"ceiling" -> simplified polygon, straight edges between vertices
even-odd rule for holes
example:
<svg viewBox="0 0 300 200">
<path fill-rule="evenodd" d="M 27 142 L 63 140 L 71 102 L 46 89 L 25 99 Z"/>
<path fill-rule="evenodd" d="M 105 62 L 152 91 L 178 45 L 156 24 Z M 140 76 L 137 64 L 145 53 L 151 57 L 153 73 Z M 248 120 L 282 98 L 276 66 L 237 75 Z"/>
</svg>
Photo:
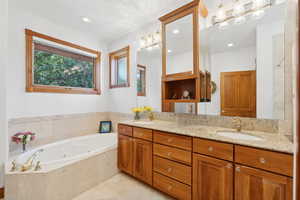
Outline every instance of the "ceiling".
<svg viewBox="0 0 300 200">
<path fill-rule="evenodd" d="M 85 31 L 87 30 L 95 34 L 103 41 L 109 43 L 129 33 L 137 30 L 145 26 L 158 20 L 159 17 L 193 0 L 10 0 L 10 3 L 13 3 L 20 8 L 27 10 L 34 14 L 50 20 L 58 24 L 71 27 L 80 30 Z M 87 17 L 91 19 L 91 23 L 86 23 L 82 21 L 82 17 Z"/>
</svg>

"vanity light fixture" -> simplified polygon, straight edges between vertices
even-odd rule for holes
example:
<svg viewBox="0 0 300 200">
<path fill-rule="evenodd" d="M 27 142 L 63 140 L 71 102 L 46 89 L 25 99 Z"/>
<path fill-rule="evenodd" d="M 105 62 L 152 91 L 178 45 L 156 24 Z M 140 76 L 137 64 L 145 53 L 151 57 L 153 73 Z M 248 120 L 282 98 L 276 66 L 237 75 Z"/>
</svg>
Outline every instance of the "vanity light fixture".
<svg viewBox="0 0 300 200">
<path fill-rule="evenodd" d="M 151 51 L 152 49 L 160 46 L 161 40 L 161 35 L 160 31 L 156 31 L 155 33 L 151 33 L 141 37 L 140 42 L 140 48 L 142 49 L 146 49 Z"/>
<path fill-rule="evenodd" d="M 218 7 L 218 9 L 216 17 L 216 21 L 221 22 L 224 20 L 225 20 L 226 17 L 225 10 L 224 10 L 222 1 L 221 1 Z"/>
<path fill-rule="evenodd" d="M 177 29 L 174 29 L 173 32 L 173 34 L 179 34 L 181 32 Z"/>
<path fill-rule="evenodd" d="M 87 23 L 91 23 L 91 20 L 87 17 L 82 17 L 82 21 Z"/>
</svg>

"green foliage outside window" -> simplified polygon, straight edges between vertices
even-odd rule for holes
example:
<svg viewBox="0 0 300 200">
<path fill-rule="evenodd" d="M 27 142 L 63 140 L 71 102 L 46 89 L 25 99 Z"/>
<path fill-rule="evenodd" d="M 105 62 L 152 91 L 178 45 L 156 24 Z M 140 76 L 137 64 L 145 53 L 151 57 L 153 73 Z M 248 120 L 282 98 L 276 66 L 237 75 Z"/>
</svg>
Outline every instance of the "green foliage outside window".
<svg viewBox="0 0 300 200">
<path fill-rule="evenodd" d="M 38 50 L 34 50 L 34 84 L 38 85 L 57 86 L 73 87 L 86 88 L 94 88 L 93 82 L 93 78 L 94 68 L 93 62 L 81 61 L 83 60 L 77 60 L 73 58 L 66 57 L 59 55 Z"/>
</svg>

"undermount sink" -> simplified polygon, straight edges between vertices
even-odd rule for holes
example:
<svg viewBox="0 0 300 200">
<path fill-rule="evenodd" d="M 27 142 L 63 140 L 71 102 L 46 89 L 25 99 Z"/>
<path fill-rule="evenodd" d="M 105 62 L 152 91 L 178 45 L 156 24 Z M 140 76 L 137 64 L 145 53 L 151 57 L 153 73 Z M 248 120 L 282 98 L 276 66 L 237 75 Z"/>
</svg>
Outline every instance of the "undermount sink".
<svg viewBox="0 0 300 200">
<path fill-rule="evenodd" d="M 133 122 L 136 124 L 147 125 L 152 124 L 155 122 L 149 121 L 137 121 Z"/>
<path fill-rule="evenodd" d="M 217 134 L 221 136 L 233 139 L 245 140 L 256 141 L 262 141 L 263 139 L 259 137 L 250 135 L 246 133 L 230 131 L 218 131 Z"/>
</svg>

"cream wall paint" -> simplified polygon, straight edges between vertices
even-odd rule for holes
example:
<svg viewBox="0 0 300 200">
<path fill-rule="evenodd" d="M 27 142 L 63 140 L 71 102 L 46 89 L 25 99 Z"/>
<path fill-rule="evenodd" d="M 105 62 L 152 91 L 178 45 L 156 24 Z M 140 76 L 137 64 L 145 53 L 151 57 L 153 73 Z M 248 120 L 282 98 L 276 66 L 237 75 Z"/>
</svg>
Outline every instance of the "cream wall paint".
<svg viewBox="0 0 300 200">
<path fill-rule="evenodd" d="M 107 100 L 108 96 L 107 91 L 107 79 L 108 75 L 107 64 L 107 57 L 106 46 L 100 42 L 96 35 L 91 35 L 88 30 L 88 23 L 86 32 L 80 32 L 61 25 L 56 24 L 53 22 L 34 15 L 18 7 L 18 1 L 14 0 L 9 2 L 9 20 L 8 29 L 9 35 L 8 39 L 9 47 L 8 52 L 9 64 L 7 72 L 8 98 L 7 104 L 8 110 L 8 118 L 14 118 L 51 115 L 80 113 L 93 112 L 108 111 L 107 104 Z M 102 95 L 83 95 L 61 94 L 33 93 L 25 93 L 25 35 L 24 30 L 26 27 L 35 31 L 50 35 L 57 38 L 85 46 L 102 52 L 101 83 Z M 79 19 L 78 23 L 83 23 Z"/>
<path fill-rule="evenodd" d="M 0 184 L 0 188 L 3 187 L 4 183 L 4 163 L 7 159 L 8 155 L 8 148 L 7 127 L 6 104 L 6 79 L 7 57 L 7 29 L 5 28 L 0 31 L 0 131 Z M 1 0 L 0 3 L 0 27 L 7 27 L 8 19 L 8 0 Z"/>
</svg>

